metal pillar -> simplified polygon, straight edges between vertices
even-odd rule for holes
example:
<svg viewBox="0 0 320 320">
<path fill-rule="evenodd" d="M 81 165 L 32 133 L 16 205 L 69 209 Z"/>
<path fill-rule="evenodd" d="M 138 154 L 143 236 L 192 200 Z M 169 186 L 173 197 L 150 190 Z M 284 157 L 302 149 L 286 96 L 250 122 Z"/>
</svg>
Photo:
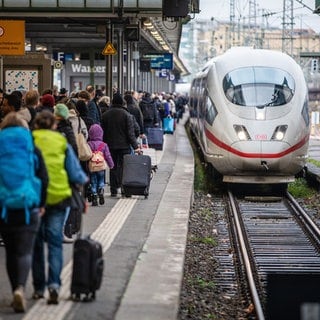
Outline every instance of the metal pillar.
<svg viewBox="0 0 320 320">
<path fill-rule="evenodd" d="M 95 53 L 91 48 L 89 53 L 90 65 L 90 83 L 95 89 L 95 79 L 94 74 L 95 58 Z"/>
<path fill-rule="evenodd" d="M 106 95 L 108 95 L 112 100 L 112 94 L 113 96 L 112 89 L 112 64 L 113 62 L 112 55 L 106 55 L 105 61 L 106 63 L 106 74 L 105 79 Z M 113 26 L 111 22 L 112 21 L 108 21 L 106 28 L 106 44 L 108 41 L 112 42 Z"/>
<path fill-rule="evenodd" d="M 127 40 L 126 45 L 127 49 L 126 62 L 126 90 L 132 90 L 132 77 L 133 69 L 132 48 L 132 42 L 128 42 Z"/>
<path fill-rule="evenodd" d="M 117 86 L 120 93 L 123 93 L 123 62 L 124 58 L 123 51 L 123 32 L 122 28 L 117 30 L 117 34 L 118 50 L 117 72 L 118 77 Z"/>
<path fill-rule="evenodd" d="M 293 8 L 293 0 L 283 0 L 283 20 L 282 25 L 283 23 L 282 36 L 282 51 L 292 56 L 293 52 L 293 27 L 294 23 Z"/>
</svg>

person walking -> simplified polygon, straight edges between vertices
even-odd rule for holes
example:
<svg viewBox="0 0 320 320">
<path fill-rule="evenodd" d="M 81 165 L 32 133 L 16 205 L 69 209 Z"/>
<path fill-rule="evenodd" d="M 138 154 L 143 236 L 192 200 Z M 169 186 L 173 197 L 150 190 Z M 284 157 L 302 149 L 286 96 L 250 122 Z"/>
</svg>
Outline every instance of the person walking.
<svg viewBox="0 0 320 320">
<path fill-rule="evenodd" d="M 10 113 L 13 112 L 19 113 L 20 118 L 23 120 L 23 126 L 27 128 L 29 127 L 28 122 L 29 121 L 25 120 L 24 114 L 21 113 L 21 103 L 22 105 L 21 99 L 18 95 L 14 94 L 8 94 L 4 95 L 3 103 L 1 107 L 1 113 L 3 118 Z M 31 119 L 31 115 L 29 113 L 29 119 Z"/>
<path fill-rule="evenodd" d="M 31 268 L 32 254 L 35 240 L 39 225 L 40 218 L 45 212 L 45 204 L 48 181 L 48 176 L 46 167 L 40 151 L 34 146 L 31 132 L 25 127 L 25 123 L 16 112 L 11 112 L 3 120 L 0 127 L 1 154 L 0 165 L 0 189 L 1 193 L 0 208 L 1 215 L 0 222 L 0 233 L 5 245 L 6 255 L 6 268 L 13 294 L 13 299 L 11 305 L 15 312 L 26 312 L 26 301 L 24 292 L 28 276 Z M 38 200 L 32 203 L 25 210 L 25 200 L 20 207 L 18 204 L 15 208 L 9 206 L 9 201 L 15 190 L 21 190 L 25 188 L 30 200 L 34 197 Z M 6 179 L 15 186 L 7 190 Z M 13 202 L 18 203 L 17 197 Z"/>
<path fill-rule="evenodd" d="M 93 86 L 88 86 L 88 88 L 87 90 L 90 95 L 90 99 L 88 103 L 88 114 L 90 118 L 92 118 L 94 123 L 100 124 L 101 122 L 101 111 L 98 105 L 98 101 L 103 94 L 102 95 L 101 89 L 96 95 L 96 91 Z"/>
<path fill-rule="evenodd" d="M 125 102 L 126 100 L 127 109 L 131 115 L 132 114 L 135 118 L 135 119 L 139 127 L 139 134 L 138 136 L 142 137 L 144 133 L 143 121 L 143 117 L 140 109 L 136 104 L 132 95 L 130 94 L 126 94 L 124 97 Z"/>
<path fill-rule="evenodd" d="M 101 126 L 104 132 L 103 141 L 108 145 L 114 164 L 113 169 L 110 169 L 110 174 L 109 179 L 111 196 L 116 198 L 118 190 L 121 186 L 123 159 L 123 155 L 131 153 L 131 147 L 135 150 L 133 151 L 139 154 L 140 150 L 134 131 L 134 125 L 131 114 L 126 110 L 124 100 L 120 94 L 116 93 L 113 97 L 111 107 L 102 116 Z"/>
<path fill-rule="evenodd" d="M 103 131 L 100 125 L 94 123 L 89 130 L 89 139 L 88 143 L 93 153 L 99 151 L 100 151 L 102 155 L 104 160 L 110 169 L 113 169 L 114 164 L 109 148 L 107 144 L 103 142 Z M 100 170 L 96 171 L 90 171 L 90 182 L 92 195 L 92 206 L 98 206 L 98 196 L 99 198 L 99 204 L 102 205 L 104 204 L 104 197 L 105 175 L 105 170 Z M 88 169 L 90 170 L 90 164 Z"/>
<path fill-rule="evenodd" d="M 151 94 L 147 92 L 145 92 L 145 93 L 141 100 L 139 104 L 143 117 L 143 121 L 144 133 L 147 134 L 147 129 L 159 126 L 159 122 L 158 111 L 154 102 L 152 98 L 151 99 Z"/>
<path fill-rule="evenodd" d="M 67 139 L 59 132 L 55 130 L 56 128 L 55 118 L 52 112 L 42 111 L 35 117 L 33 135 L 35 144 L 41 151 L 48 171 L 49 179 L 46 202 L 46 213 L 41 219 L 40 228 L 36 238 L 33 256 L 32 272 L 34 289 L 33 298 L 38 299 L 43 298 L 47 286 L 49 293 L 47 304 L 58 304 L 59 292 L 61 284 L 61 274 L 63 263 L 63 227 L 66 216 L 70 209 L 72 191 L 70 185 L 71 183 L 83 185 L 89 180 L 80 165 L 78 159 L 71 146 L 67 143 Z M 47 244 L 48 274 L 46 278 L 45 265 L 45 243 Z"/>
<path fill-rule="evenodd" d="M 69 118 L 69 111 L 68 107 L 64 104 L 62 103 L 58 103 L 54 108 L 54 114 L 56 121 L 56 130 L 63 134 L 66 137 L 67 141 L 72 147 L 76 155 L 78 156 L 78 148 L 73 128 L 71 123 L 68 118 Z"/>
</svg>

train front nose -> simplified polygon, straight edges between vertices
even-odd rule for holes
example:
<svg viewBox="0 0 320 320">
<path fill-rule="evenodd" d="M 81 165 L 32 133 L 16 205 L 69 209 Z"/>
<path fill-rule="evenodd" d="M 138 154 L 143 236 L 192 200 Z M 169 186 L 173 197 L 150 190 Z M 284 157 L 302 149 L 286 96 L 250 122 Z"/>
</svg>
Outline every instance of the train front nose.
<svg viewBox="0 0 320 320">
<path fill-rule="evenodd" d="M 281 172 L 285 171 L 292 161 L 292 153 L 286 151 L 291 147 L 285 142 L 263 141 L 237 141 L 232 146 L 233 153 L 229 153 L 229 161 L 236 172 L 253 172 L 262 174 L 263 173 L 268 174 L 271 172 Z"/>
</svg>

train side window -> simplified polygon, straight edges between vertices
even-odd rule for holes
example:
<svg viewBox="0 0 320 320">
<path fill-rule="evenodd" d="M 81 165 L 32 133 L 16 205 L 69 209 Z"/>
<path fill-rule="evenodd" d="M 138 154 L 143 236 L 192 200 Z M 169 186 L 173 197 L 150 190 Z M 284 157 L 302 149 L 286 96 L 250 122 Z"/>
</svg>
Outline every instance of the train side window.
<svg viewBox="0 0 320 320">
<path fill-rule="evenodd" d="M 207 97 L 206 100 L 206 121 L 211 125 L 213 124 L 215 117 L 216 119 L 217 114 L 217 110 L 214 104 L 211 99 L 212 98 Z"/>
</svg>

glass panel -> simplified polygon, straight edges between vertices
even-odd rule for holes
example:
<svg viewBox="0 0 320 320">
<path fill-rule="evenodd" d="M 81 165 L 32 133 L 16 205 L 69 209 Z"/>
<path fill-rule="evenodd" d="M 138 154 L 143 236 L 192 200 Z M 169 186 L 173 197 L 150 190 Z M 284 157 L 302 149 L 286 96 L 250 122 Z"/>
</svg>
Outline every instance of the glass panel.
<svg viewBox="0 0 320 320">
<path fill-rule="evenodd" d="M 111 4 L 111 0 L 87 0 L 86 3 L 87 7 L 95 8 L 97 7 L 106 8 L 110 8 Z"/>
<path fill-rule="evenodd" d="M 257 107 L 274 106 L 279 106 L 287 103 L 291 100 L 294 93 L 295 87 L 294 79 L 285 71 L 277 68 L 257 67 L 250 67 L 244 68 L 237 69 L 231 72 L 224 77 L 223 84 L 224 91 L 228 99 L 235 104 L 243 106 L 253 106 Z"/>
<path fill-rule="evenodd" d="M 4 7 L 18 7 L 20 6 L 25 7 L 29 7 L 29 0 L 5 0 L 3 1 Z"/>
<path fill-rule="evenodd" d="M 136 8 L 137 6 L 137 2 L 139 1 L 135 0 L 125 0 L 123 1 L 124 7 L 124 8 L 128 7 L 132 8 Z"/>
<path fill-rule="evenodd" d="M 59 0 L 59 6 L 62 7 L 78 7 L 83 8 L 84 6 L 84 0 L 76 0 L 78 1 L 70 0 Z"/>
<path fill-rule="evenodd" d="M 162 0 L 139 0 L 139 3 L 138 1 L 139 8 L 162 8 Z"/>
<path fill-rule="evenodd" d="M 32 0 L 31 3 L 31 7 L 57 7 L 57 0 L 45 0 L 47 1 L 39 0 Z"/>
</svg>

